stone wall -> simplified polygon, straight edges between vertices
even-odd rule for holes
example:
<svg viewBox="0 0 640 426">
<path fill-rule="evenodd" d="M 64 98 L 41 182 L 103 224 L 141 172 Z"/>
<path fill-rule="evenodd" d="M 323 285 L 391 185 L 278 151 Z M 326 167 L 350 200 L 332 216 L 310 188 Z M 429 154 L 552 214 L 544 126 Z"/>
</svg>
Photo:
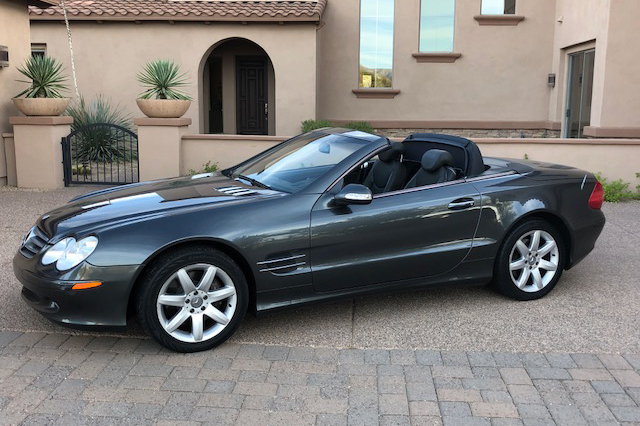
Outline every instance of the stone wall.
<svg viewBox="0 0 640 426">
<path fill-rule="evenodd" d="M 429 129 L 405 128 L 390 128 L 388 129 L 375 129 L 375 133 L 389 137 L 406 137 L 413 133 L 437 133 L 472 138 L 560 138 L 560 130 L 536 129 L 441 129 L 433 128 Z"/>
</svg>

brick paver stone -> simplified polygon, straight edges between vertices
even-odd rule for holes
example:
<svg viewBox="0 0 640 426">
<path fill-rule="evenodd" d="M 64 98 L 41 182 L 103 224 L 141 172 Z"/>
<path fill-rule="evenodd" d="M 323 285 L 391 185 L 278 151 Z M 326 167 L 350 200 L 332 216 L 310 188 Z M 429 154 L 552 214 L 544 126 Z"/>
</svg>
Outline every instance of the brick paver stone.
<svg viewBox="0 0 640 426">
<path fill-rule="evenodd" d="M 640 425 L 640 356 L 636 354 L 525 354 L 426 350 L 348 349 L 225 344 L 212 352 L 186 355 L 170 353 L 148 339 L 82 336 L 63 334 L 0 332 L 0 424 L 53 425 L 115 424 L 200 426 L 204 424 L 242 425 L 313 425 L 476 426 Z"/>
</svg>

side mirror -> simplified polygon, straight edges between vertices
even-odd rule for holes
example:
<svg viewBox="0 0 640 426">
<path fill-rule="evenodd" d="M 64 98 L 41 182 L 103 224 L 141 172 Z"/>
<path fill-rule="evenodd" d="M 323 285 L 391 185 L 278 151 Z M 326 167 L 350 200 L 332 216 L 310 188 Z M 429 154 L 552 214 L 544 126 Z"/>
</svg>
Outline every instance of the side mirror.
<svg viewBox="0 0 640 426">
<path fill-rule="evenodd" d="M 370 204 L 373 198 L 371 190 L 367 187 L 363 185 L 357 184 L 347 184 L 334 198 L 336 205 L 341 206 L 352 204 Z"/>
</svg>

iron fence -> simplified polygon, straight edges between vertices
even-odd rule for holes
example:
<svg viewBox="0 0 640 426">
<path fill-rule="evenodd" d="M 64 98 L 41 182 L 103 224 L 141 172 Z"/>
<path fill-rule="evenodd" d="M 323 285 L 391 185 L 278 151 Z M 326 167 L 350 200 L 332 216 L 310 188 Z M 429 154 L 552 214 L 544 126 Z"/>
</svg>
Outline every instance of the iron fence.
<svg viewBox="0 0 640 426">
<path fill-rule="evenodd" d="M 115 185 L 139 182 L 138 139 L 136 134 L 128 129 L 117 125 L 105 123 L 85 125 L 75 130 L 62 139 L 64 178 L 65 187 L 71 184 L 98 184 Z"/>
</svg>

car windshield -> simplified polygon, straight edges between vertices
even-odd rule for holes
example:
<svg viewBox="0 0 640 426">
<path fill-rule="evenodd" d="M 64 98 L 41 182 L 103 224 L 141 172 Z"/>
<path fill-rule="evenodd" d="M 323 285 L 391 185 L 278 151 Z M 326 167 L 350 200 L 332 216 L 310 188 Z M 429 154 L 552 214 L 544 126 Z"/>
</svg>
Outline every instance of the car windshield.
<svg viewBox="0 0 640 426">
<path fill-rule="evenodd" d="M 347 157 L 371 142 L 371 135 L 367 135 L 369 140 L 345 136 L 345 134 L 326 134 L 310 133 L 296 138 L 263 156 L 241 166 L 233 171 L 232 177 L 251 181 L 259 186 L 265 186 L 278 191 L 293 193 L 305 188 Z"/>
</svg>

